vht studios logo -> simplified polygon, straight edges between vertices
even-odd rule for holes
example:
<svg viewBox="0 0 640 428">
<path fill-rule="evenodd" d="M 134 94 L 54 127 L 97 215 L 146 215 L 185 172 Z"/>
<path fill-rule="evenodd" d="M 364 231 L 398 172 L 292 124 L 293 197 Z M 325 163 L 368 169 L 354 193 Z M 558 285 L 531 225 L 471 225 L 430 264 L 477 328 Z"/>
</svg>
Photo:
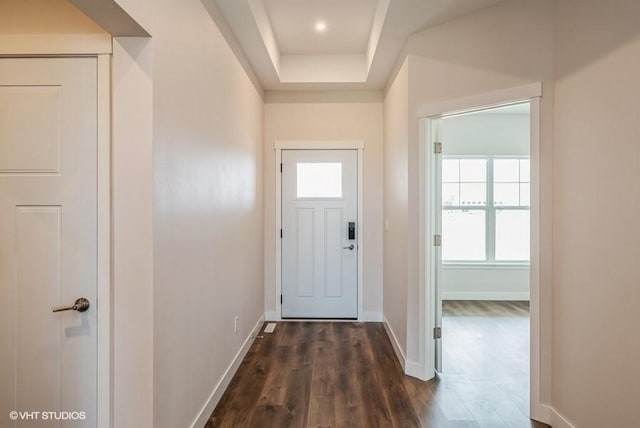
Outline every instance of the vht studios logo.
<svg viewBox="0 0 640 428">
<path fill-rule="evenodd" d="M 86 414 L 83 410 L 79 412 L 75 411 L 12 411 L 9 413 L 9 417 L 12 421 L 19 420 L 86 420 Z"/>
</svg>

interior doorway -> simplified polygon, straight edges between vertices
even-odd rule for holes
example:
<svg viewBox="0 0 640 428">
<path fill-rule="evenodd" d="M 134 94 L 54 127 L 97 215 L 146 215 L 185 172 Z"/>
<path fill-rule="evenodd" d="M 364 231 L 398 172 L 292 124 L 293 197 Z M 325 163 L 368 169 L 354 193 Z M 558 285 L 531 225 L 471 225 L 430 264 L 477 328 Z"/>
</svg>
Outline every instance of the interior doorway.
<svg viewBox="0 0 640 428">
<path fill-rule="evenodd" d="M 530 103 L 524 102 L 457 114 L 444 115 L 436 120 L 435 137 L 440 142 L 438 165 L 435 177 L 437 189 L 436 223 L 440 228 L 441 246 L 437 259 L 437 313 L 445 315 L 441 322 L 444 335 L 450 329 L 456 336 L 472 343 L 475 339 L 486 343 L 491 336 L 495 340 L 502 339 L 496 332 L 512 330 L 509 321 L 517 321 L 505 315 L 512 312 L 513 307 L 509 302 L 529 302 L 530 223 Z M 451 361 L 456 360 L 455 353 L 444 349 L 449 340 L 445 338 L 436 351 L 437 371 L 447 371 L 443 356 L 449 355 Z M 488 318 L 495 318 L 493 334 L 474 327 L 473 320 L 481 324 L 483 314 Z M 471 323 L 457 323 L 447 317 L 465 319 L 465 308 L 471 315 Z M 519 355 L 511 355 L 520 361 L 528 361 L 528 349 L 522 348 Z M 500 363 L 500 355 L 487 351 L 494 362 Z M 528 383 L 528 370 L 523 370 L 523 383 Z M 524 326 L 521 333 L 528 338 L 528 326 Z M 491 305 L 473 302 L 491 302 Z M 452 343 L 450 351 L 457 349 Z M 477 350 L 482 351 L 485 347 L 479 346 Z"/>
<path fill-rule="evenodd" d="M 482 385 L 473 395 L 473 399 L 482 400 L 486 412 L 494 417 L 496 426 L 508 425 L 514 421 L 527 422 L 529 415 L 529 331 L 530 193 L 530 102 L 524 102 L 456 114 L 443 115 L 434 121 L 434 136 L 439 144 L 435 181 L 437 197 L 435 211 L 441 245 L 436 257 L 438 275 L 436 279 L 437 317 L 440 339 L 436 351 L 436 368 L 441 378 L 455 381 L 450 384 L 464 398 L 469 384 Z"/>
<path fill-rule="evenodd" d="M 442 262 L 444 237 L 442 208 L 444 193 L 442 179 L 445 142 L 442 136 L 442 118 L 460 117 L 500 107 L 529 105 L 529 142 L 529 244 L 529 271 L 525 274 L 529 280 L 529 338 L 527 351 L 528 363 L 527 389 L 529 400 L 523 399 L 529 405 L 525 416 L 545 421 L 545 406 L 540 400 L 542 384 L 548 381 L 546 372 L 542 372 L 541 364 L 548 361 L 541 353 L 541 327 L 540 315 L 541 305 L 547 303 L 546 298 L 541 298 L 541 241 L 546 242 L 548 235 L 540 226 L 541 183 L 540 128 L 541 84 L 537 83 L 453 100 L 421 105 L 418 110 L 421 135 L 421 178 L 423 185 L 420 204 L 423 213 L 420 218 L 421 236 L 420 257 L 425 262 L 419 273 L 424 292 L 421 302 L 420 314 L 424 317 L 423 353 L 420 361 L 424 368 L 424 378 L 429 379 L 439 372 L 446 373 L 446 365 L 443 360 L 443 339 L 442 306 L 443 290 L 441 284 L 444 272 Z M 486 243 L 487 235 L 495 239 L 499 226 L 488 223 L 486 217 L 495 213 L 484 213 L 483 222 L 475 220 L 486 225 L 484 245 L 477 244 L 474 248 L 465 248 L 466 254 L 459 254 L 459 258 L 470 257 L 491 256 L 501 262 L 505 251 L 504 242 Z M 495 189 L 496 184 L 509 184 L 517 188 L 526 186 L 526 180 L 520 180 L 519 169 L 526 170 L 526 164 L 512 154 L 503 156 L 496 155 L 485 160 L 487 172 L 490 168 L 499 169 L 509 163 L 518 164 L 518 180 L 509 181 L 503 180 L 491 184 L 491 191 L 498 196 L 506 189 Z M 458 179 L 458 187 L 463 183 L 473 184 L 477 193 L 483 182 L 467 181 Z M 526 301 L 526 294 L 512 295 L 504 294 L 503 298 Z M 523 260 L 502 260 L 515 267 Z M 511 160 L 503 165 L 489 165 L 498 160 Z M 485 198 L 495 204 L 494 195 L 484 194 Z M 518 192 L 518 210 L 522 210 L 520 197 L 521 188 Z M 465 210 L 472 211 L 473 204 L 465 204 Z M 502 205 L 498 208 L 515 208 L 515 205 Z M 484 187 L 489 187 L 488 171 Z M 515 250 L 511 248 L 505 252 L 513 254 Z M 514 243 L 511 238 L 507 243 Z"/>
</svg>

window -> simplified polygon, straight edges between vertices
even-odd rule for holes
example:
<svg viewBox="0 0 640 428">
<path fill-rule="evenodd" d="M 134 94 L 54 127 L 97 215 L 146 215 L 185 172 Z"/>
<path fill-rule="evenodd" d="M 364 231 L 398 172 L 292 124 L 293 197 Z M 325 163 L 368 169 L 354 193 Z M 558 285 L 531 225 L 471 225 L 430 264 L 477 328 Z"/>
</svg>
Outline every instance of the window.
<svg viewBox="0 0 640 428">
<path fill-rule="evenodd" d="M 442 202 L 443 206 L 442 225 L 443 242 L 442 247 L 442 258 L 444 262 L 465 263 L 528 263 L 529 259 L 530 162 L 528 157 L 467 157 L 445 156 L 442 163 Z"/>
<path fill-rule="evenodd" d="M 342 163 L 302 163 L 297 163 L 297 191 L 296 193 L 298 198 L 342 198 Z"/>
</svg>

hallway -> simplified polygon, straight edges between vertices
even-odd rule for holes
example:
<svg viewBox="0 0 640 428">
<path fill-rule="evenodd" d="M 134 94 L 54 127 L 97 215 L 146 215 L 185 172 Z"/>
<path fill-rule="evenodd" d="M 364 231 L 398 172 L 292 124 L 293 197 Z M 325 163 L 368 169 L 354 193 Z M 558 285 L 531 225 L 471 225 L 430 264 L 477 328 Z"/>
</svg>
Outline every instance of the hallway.
<svg viewBox="0 0 640 428">
<path fill-rule="evenodd" d="M 273 334 L 261 332 L 235 376 L 208 422 L 207 427 L 431 427 L 541 427 L 546 426 L 523 420 L 507 406 L 498 409 L 499 415 L 490 405 L 469 395 L 460 394 L 458 379 L 452 375 L 427 382 L 423 382 L 404 375 L 381 323 L 329 323 L 289 322 L 278 324 Z"/>
</svg>

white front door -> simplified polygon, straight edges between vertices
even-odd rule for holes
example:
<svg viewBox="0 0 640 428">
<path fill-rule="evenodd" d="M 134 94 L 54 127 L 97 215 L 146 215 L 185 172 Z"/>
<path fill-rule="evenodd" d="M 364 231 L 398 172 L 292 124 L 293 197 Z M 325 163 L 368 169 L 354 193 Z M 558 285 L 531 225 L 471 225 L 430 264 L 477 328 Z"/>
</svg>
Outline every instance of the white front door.
<svg viewBox="0 0 640 428">
<path fill-rule="evenodd" d="M 93 58 L 0 58 L 0 427 L 96 427 L 97 277 L 97 60 Z M 72 310 L 53 312 L 53 308 L 72 305 L 80 297 L 89 300 L 90 308 L 83 312 Z"/>
<path fill-rule="evenodd" d="M 357 318 L 357 269 L 358 251 L 357 238 L 359 231 L 357 213 L 358 166 L 356 150 L 283 150 L 282 155 L 282 318 Z"/>
</svg>

